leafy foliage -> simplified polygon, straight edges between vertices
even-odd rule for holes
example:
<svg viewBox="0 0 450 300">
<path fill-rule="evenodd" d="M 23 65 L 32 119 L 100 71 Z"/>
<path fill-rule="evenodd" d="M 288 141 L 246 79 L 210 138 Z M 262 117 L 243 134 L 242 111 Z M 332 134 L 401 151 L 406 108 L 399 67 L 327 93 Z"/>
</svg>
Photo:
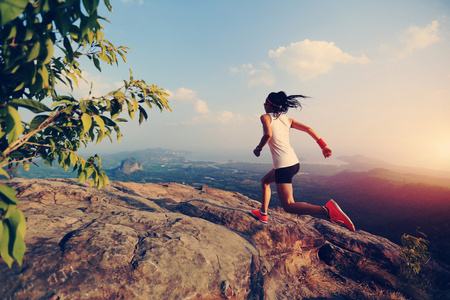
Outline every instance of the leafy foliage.
<svg viewBox="0 0 450 300">
<path fill-rule="evenodd" d="M 429 242 L 425 238 L 408 235 L 404 234 L 401 239 L 403 245 L 401 255 L 405 259 L 406 265 L 405 274 L 407 278 L 411 283 L 415 282 L 420 272 L 422 263 L 426 263 L 429 259 L 430 255 L 428 251 L 427 246 Z M 417 231 L 418 235 L 426 236 L 423 232 Z"/>
<path fill-rule="evenodd" d="M 61 95 L 57 93 L 57 83 L 62 83 L 73 89 L 83 77 L 79 62 L 80 57 L 87 57 L 100 72 L 102 63 L 117 65 L 120 59 L 126 62 L 127 47 L 116 47 L 110 42 L 105 40 L 100 21 L 106 19 L 98 15 L 99 0 L 92 1 L 82 0 L 0 0 L 0 151 L 0 175 L 8 177 L 18 166 L 28 170 L 34 158 L 42 158 L 46 164 L 51 165 L 55 161 L 66 170 L 70 168 L 77 172 L 79 182 L 92 178 L 91 184 L 100 188 L 108 183 L 108 177 L 102 169 L 100 157 L 96 155 L 85 159 L 76 154 L 82 144 L 86 145 L 91 142 L 100 143 L 105 137 L 111 140 L 114 134 L 120 143 L 121 134 L 119 124 L 128 121 L 121 116 L 126 112 L 133 121 L 137 116 L 139 124 L 148 118 L 147 109 L 155 106 L 161 110 L 170 109 L 165 91 L 142 80 L 135 80 L 130 69 L 130 80 L 124 80 L 124 86 L 101 97 L 92 97 L 91 91 L 86 99 L 76 99 L 70 95 Z M 0 185 L 0 252 L 3 259 L 10 267 L 15 258 L 20 265 L 25 251 L 24 239 L 26 228 L 25 219 L 22 212 L 17 208 L 18 201 L 13 190 L 5 185 Z M 23 121 L 18 109 L 25 109 L 32 113 L 33 117 L 28 123 Z M 110 0 L 104 0 L 107 10 L 112 11 Z"/>
</svg>

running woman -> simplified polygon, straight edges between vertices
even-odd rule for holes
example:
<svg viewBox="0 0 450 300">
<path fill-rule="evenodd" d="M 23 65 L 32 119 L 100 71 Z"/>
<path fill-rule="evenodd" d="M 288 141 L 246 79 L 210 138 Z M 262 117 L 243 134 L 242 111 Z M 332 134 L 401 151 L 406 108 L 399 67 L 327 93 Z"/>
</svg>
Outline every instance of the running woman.
<svg viewBox="0 0 450 300">
<path fill-rule="evenodd" d="M 252 210 L 252 214 L 263 223 L 268 223 L 268 208 L 271 196 L 270 184 L 275 182 L 278 196 L 284 210 L 289 213 L 300 215 L 323 215 L 329 217 L 332 222 L 341 225 L 347 226 L 351 231 L 355 231 L 355 227 L 349 217 L 343 212 L 335 201 L 331 200 L 323 206 L 314 205 L 303 202 L 295 202 L 293 197 L 292 178 L 300 170 L 300 163 L 293 149 L 290 144 L 289 132 L 291 128 L 308 133 L 319 145 L 325 158 L 332 156 L 332 151 L 313 129 L 286 116 L 285 115 L 290 108 L 301 108 L 301 104 L 298 99 L 308 97 L 300 95 L 293 95 L 287 96 L 284 92 L 270 93 L 266 99 L 264 106 L 266 114 L 261 115 L 260 119 L 263 127 L 263 135 L 259 143 L 253 151 L 255 156 L 259 157 L 264 146 L 268 143 L 272 156 L 274 168 L 261 179 L 262 201 L 260 210 Z"/>
</svg>

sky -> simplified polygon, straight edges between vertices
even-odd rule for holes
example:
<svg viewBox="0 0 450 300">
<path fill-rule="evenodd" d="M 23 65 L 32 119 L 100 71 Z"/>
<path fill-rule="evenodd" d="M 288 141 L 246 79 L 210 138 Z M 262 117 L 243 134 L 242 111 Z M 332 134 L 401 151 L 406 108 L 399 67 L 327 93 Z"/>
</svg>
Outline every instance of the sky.
<svg viewBox="0 0 450 300">
<path fill-rule="evenodd" d="M 310 136 L 300 131 L 291 130 L 291 142 L 301 162 L 339 163 L 338 156 L 362 155 L 396 164 L 450 171 L 450 1 L 439 0 L 315 1 L 222 0 L 212 1 L 187 1 L 113 0 L 113 14 L 102 7 L 99 14 L 111 21 L 103 23 L 106 39 L 117 45 L 128 46 L 127 63 L 120 63 L 118 67 L 103 66 L 101 74 L 90 63 L 82 64 L 85 76 L 94 86 L 94 95 L 105 94 L 121 86 L 122 80 L 129 78 L 129 69 L 133 70 L 133 76 L 164 89 L 170 94 L 169 103 L 173 111 L 149 110 L 149 120 L 140 126 L 133 122 L 123 124 L 120 129 L 124 135 L 120 143 L 106 140 L 95 146 L 89 146 L 85 151 L 98 154 L 155 148 L 192 151 L 190 159 L 271 163 L 270 151 L 267 147 L 258 159 L 252 152 L 262 136 L 262 128 L 259 118 L 264 112 L 263 103 L 270 92 L 284 91 L 288 94 L 301 94 L 311 97 L 302 101 L 302 110 L 291 109 L 287 116 L 313 128 L 333 150 L 333 156 L 325 161 L 318 146 Z M 74 95 L 87 96 L 88 85 L 81 85 Z"/>
</svg>

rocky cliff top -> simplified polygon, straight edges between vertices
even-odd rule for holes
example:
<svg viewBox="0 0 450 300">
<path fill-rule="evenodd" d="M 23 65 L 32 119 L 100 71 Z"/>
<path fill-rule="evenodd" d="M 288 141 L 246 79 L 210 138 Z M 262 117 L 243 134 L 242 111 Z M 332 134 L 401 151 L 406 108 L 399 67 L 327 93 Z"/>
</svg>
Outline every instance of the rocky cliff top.
<svg viewBox="0 0 450 300">
<path fill-rule="evenodd" d="M 402 260 L 399 255 L 399 247 L 388 240 L 362 231 L 351 232 L 326 220 L 307 216 L 294 216 L 278 210 L 272 210 L 269 225 L 263 225 L 249 214 L 250 210 L 259 207 L 259 203 L 238 193 L 204 187 L 200 189 L 178 184 L 145 184 L 114 182 L 99 191 L 70 179 L 35 180 L 25 179 L 2 181 L 17 190 L 21 208 L 27 218 L 28 229 L 26 238 L 27 250 L 22 268 L 15 263 L 12 269 L 0 263 L 0 295 L 5 299 L 322 299 L 427 299 L 432 292 L 443 291 L 449 279 L 448 271 L 430 262 L 428 266 L 428 279 L 433 282 L 428 294 L 405 283 L 401 276 Z"/>
</svg>

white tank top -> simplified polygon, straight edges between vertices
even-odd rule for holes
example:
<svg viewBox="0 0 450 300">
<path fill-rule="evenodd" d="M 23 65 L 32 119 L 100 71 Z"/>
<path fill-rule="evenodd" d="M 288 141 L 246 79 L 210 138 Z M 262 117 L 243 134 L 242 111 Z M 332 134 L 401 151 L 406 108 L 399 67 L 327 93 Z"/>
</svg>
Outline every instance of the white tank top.
<svg viewBox="0 0 450 300">
<path fill-rule="evenodd" d="M 274 167 L 276 169 L 287 167 L 297 164 L 299 161 L 297 157 L 293 148 L 291 147 L 289 134 L 291 126 L 291 123 L 288 117 L 283 114 L 277 117 L 273 114 L 269 114 L 271 118 L 271 122 L 272 136 L 268 143 L 271 151 Z"/>
</svg>

